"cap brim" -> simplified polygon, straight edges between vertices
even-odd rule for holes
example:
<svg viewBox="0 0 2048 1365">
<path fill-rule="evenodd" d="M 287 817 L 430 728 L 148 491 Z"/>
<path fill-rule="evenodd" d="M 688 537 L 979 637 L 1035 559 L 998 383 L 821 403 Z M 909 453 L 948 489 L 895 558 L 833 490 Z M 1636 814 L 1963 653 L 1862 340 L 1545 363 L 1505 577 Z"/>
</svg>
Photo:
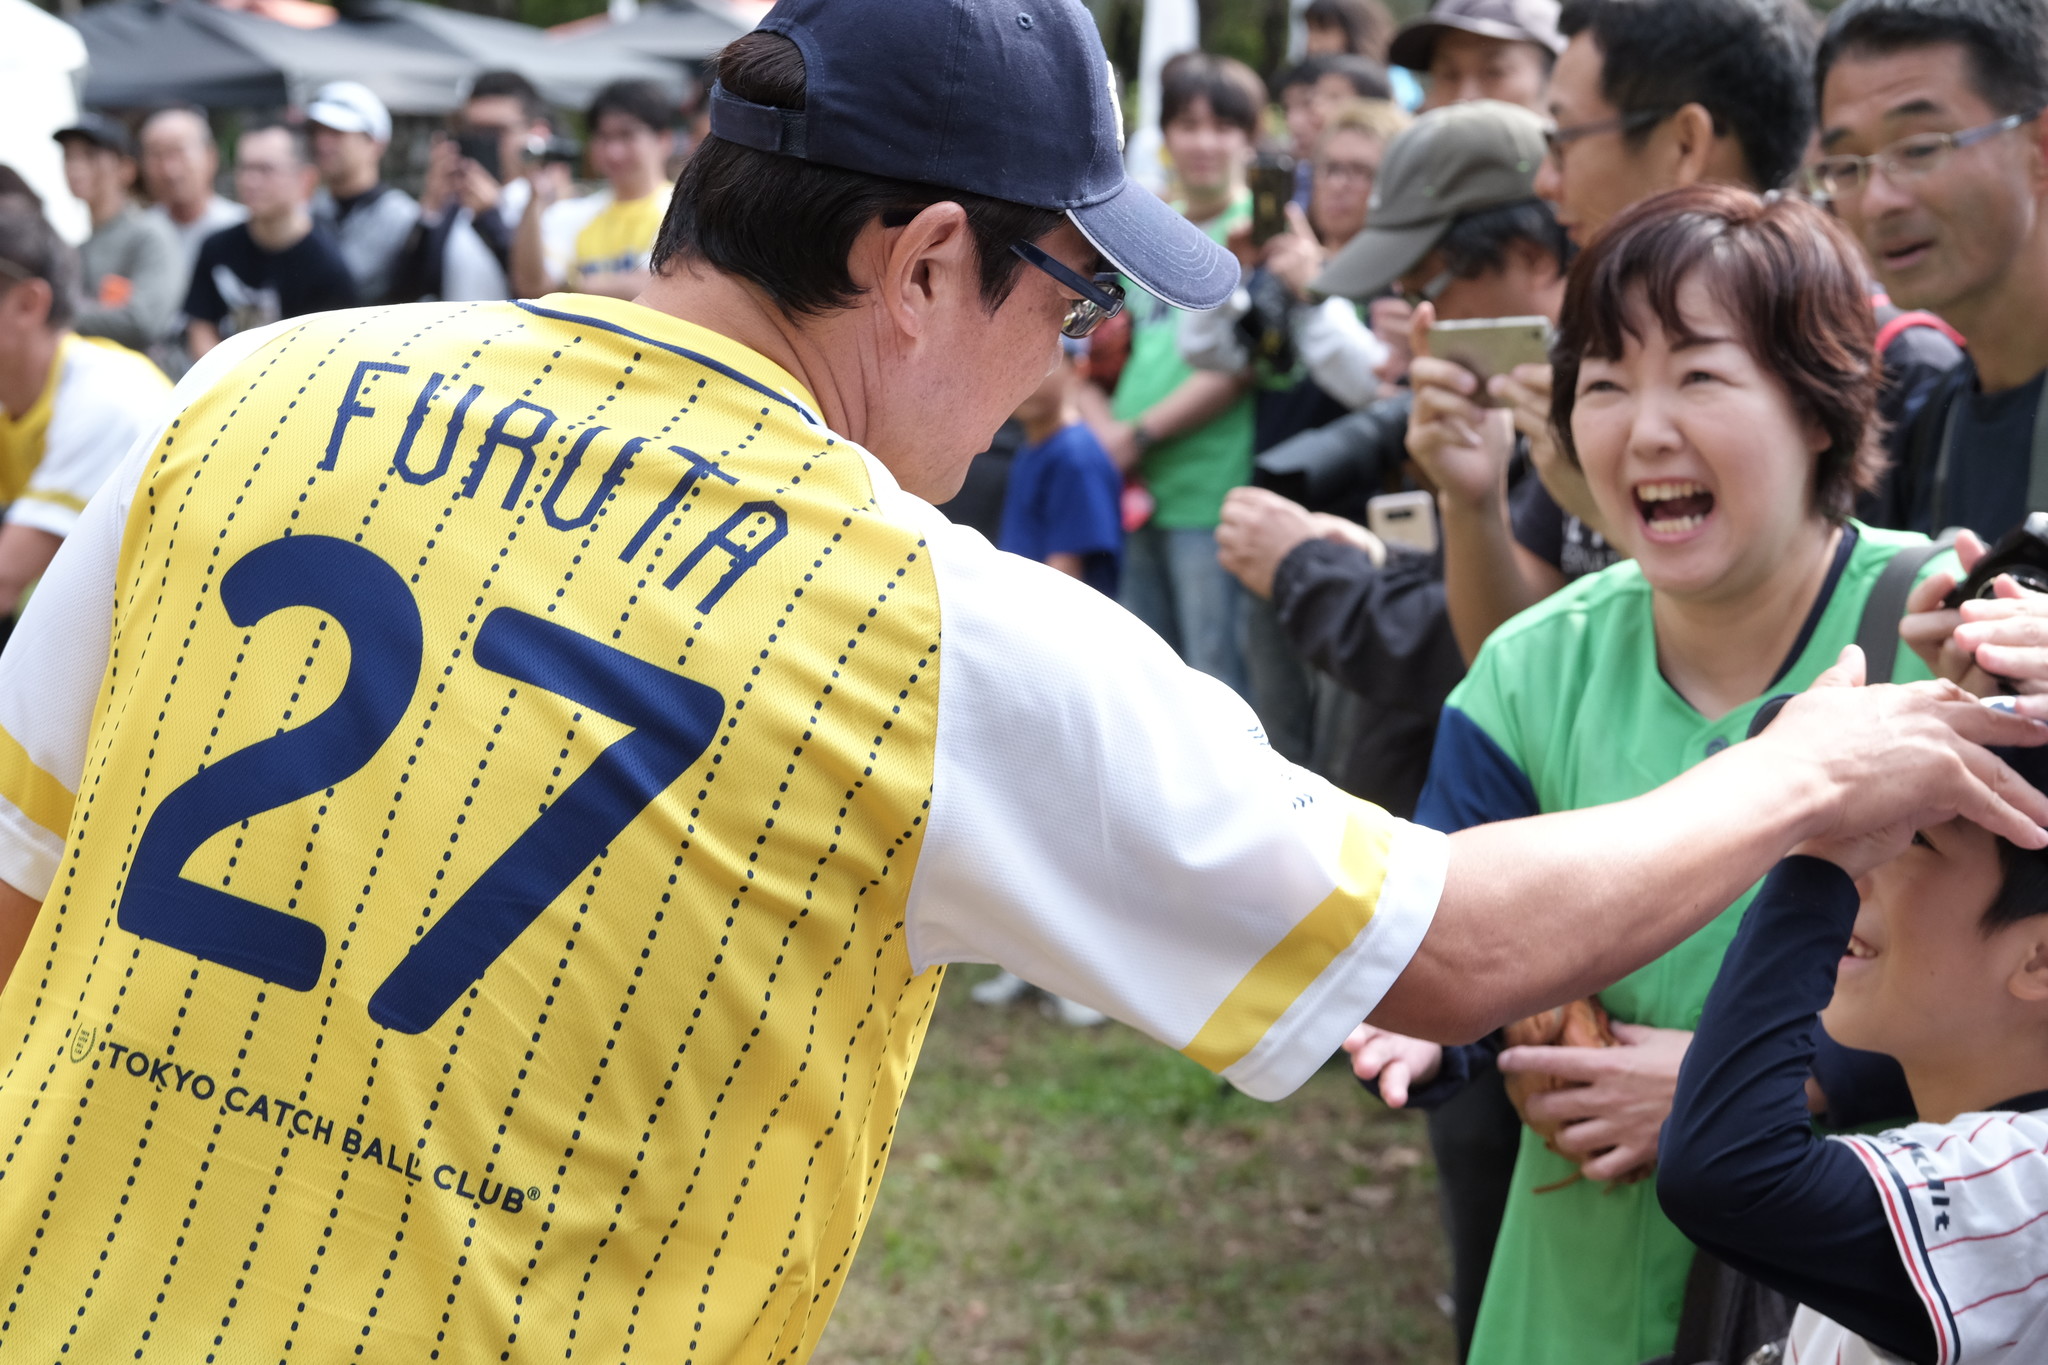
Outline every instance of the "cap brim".
<svg viewBox="0 0 2048 1365">
<path fill-rule="evenodd" d="M 1103 202 L 1068 210 L 1068 217 L 1116 270 L 1150 293 L 1173 306 L 1194 311 L 1208 311 L 1225 303 L 1239 282 L 1241 269 L 1236 257 L 1159 197 L 1127 177 L 1120 191 Z"/>
<path fill-rule="evenodd" d="M 1388 49 L 1388 63 L 1416 71 L 1427 71 L 1432 64 L 1435 45 L 1444 32 L 1454 31 L 1507 41 L 1525 42 L 1548 49 L 1555 55 L 1561 53 L 1562 43 L 1550 40 L 1519 27 L 1487 20 L 1459 17 L 1433 18 L 1407 26 L 1396 34 Z"/>
<path fill-rule="evenodd" d="M 1334 255 L 1311 286 L 1317 293 L 1360 300 L 1378 295 L 1415 266 L 1442 236 L 1449 225 L 1449 219 L 1405 228 L 1389 229 L 1367 226 Z"/>
</svg>

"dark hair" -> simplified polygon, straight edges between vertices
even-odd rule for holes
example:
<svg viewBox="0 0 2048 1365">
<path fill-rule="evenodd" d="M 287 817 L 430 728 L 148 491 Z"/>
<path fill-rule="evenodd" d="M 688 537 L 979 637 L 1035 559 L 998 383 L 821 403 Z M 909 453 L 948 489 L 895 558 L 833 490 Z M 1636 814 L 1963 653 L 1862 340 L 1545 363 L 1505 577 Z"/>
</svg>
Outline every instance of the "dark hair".
<svg viewBox="0 0 2048 1365">
<path fill-rule="evenodd" d="M 1756 190 L 1780 188 L 1800 164 L 1815 121 L 1812 87 L 1814 20 L 1800 0 L 1566 0 L 1560 18 L 1560 31 L 1567 37 L 1589 32 L 1602 51 L 1602 95 L 1623 115 L 1649 110 L 1667 114 L 1694 102 L 1707 109 L 1717 134 L 1733 132 Z M 1651 132 L 1646 127 L 1629 134 L 1638 146 Z"/>
<path fill-rule="evenodd" d="M 1161 127 L 1174 123 L 1196 100 L 1205 100 L 1217 119 L 1242 129 L 1254 140 L 1259 136 L 1261 120 L 1266 103 L 1266 88 L 1249 66 L 1233 58 L 1191 50 L 1169 59 L 1161 69 Z"/>
<path fill-rule="evenodd" d="M 1981 930 L 1987 935 L 2007 926 L 2038 915 L 2048 914 L 2048 850 L 2025 850 L 2001 837 L 1996 840 L 2002 875 L 2001 886 L 1980 921 Z"/>
<path fill-rule="evenodd" d="M 299 166 L 312 165 L 308 132 L 303 124 L 274 119 L 259 119 L 243 127 L 238 137 L 245 138 L 250 135 L 276 131 L 283 132 L 287 137 L 292 153 Z"/>
<path fill-rule="evenodd" d="M 17 197 L 25 198 L 39 213 L 42 206 L 42 198 L 18 171 L 6 163 L 0 163 L 0 196 Z"/>
<path fill-rule="evenodd" d="M 519 72 L 507 70 L 494 70 L 479 74 L 471 85 L 467 98 L 471 100 L 482 98 L 512 98 L 518 102 L 523 116 L 529 124 L 547 118 L 547 107 L 533 83 Z M 595 122 L 594 112 L 591 121 Z"/>
<path fill-rule="evenodd" d="M 1858 492 L 1874 488 L 1883 470 L 1876 405 L 1881 373 L 1861 251 L 1826 212 L 1797 197 L 1764 198 L 1733 186 L 1700 184 L 1650 197 L 1619 214 L 1578 259 L 1570 274 L 1553 351 L 1552 423 L 1563 452 L 1578 463 L 1570 427 L 1582 359 L 1615 359 L 1652 321 L 1675 339 L 1691 333 L 1677 301 L 1682 285 L 1698 274 L 1735 321 L 1740 339 L 1764 370 L 1783 382 L 1798 410 L 1818 424 L 1831 442 L 1816 460 L 1812 505 L 1833 521 L 1845 519 Z"/>
<path fill-rule="evenodd" d="M 1326 53 L 1309 56 L 1282 71 L 1275 79 L 1272 90 L 1274 100 L 1281 99 L 1287 90 L 1300 86 L 1312 86 L 1325 75 L 1336 74 L 1345 77 L 1358 98 L 1388 100 L 1392 99 L 1392 89 L 1385 68 L 1370 58 L 1349 53 Z"/>
<path fill-rule="evenodd" d="M 1887 54 L 1910 48 L 1952 44 L 1964 49 L 1976 92 L 2000 114 L 2029 113 L 2048 105 L 2048 7 L 2039 0 L 1851 0 L 1831 14 L 1814 63 L 1816 94 L 1837 60 L 1852 52 Z"/>
<path fill-rule="evenodd" d="M 628 79 L 615 81 L 603 87 L 593 99 L 587 113 L 588 131 L 594 135 L 601 119 L 607 114 L 617 113 L 629 116 L 657 133 L 669 131 L 673 127 L 677 112 L 677 104 L 661 85 L 653 81 Z"/>
<path fill-rule="evenodd" d="M 48 284 L 52 294 L 46 323 L 54 330 L 68 326 L 74 318 L 82 270 L 76 253 L 42 215 L 34 199 L 26 194 L 0 194 L 0 258 Z M 0 276 L 0 291 L 13 286 L 12 271 Z"/>
<path fill-rule="evenodd" d="M 1558 222 L 1549 203 L 1533 198 L 1470 211 L 1457 216 L 1433 249 L 1443 254 L 1445 266 L 1455 277 L 1469 279 L 1506 267 L 1508 247 L 1515 241 L 1524 241 L 1552 254 L 1561 273 L 1570 267 L 1576 250 L 1567 232 Z"/>
<path fill-rule="evenodd" d="M 1395 29 L 1394 18 L 1381 0 L 1311 0 L 1303 12 L 1304 23 L 1312 27 L 1341 28 L 1345 34 L 1347 52 L 1384 60 Z"/>
<path fill-rule="evenodd" d="M 721 272 L 748 280 L 769 295 L 786 315 L 816 314 L 850 306 L 860 295 L 846 264 L 858 234 L 879 217 L 908 217 L 935 203 L 952 201 L 963 207 L 979 255 L 981 295 L 986 308 L 993 313 L 1009 295 L 1025 263 L 1007 248 L 1015 241 L 1037 241 L 1065 221 L 1059 212 L 953 190 L 860 173 L 748 148 L 710 134 L 685 164 L 652 253 L 652 269 L 661 275 L 675 263 L 702 262 Z M 780 34 L 754 31 L 725 46 L 716 60 L 716 78 L 730 93 L 758 104 L 795 110 L 806 105 L 803 55 L 793 42 Z"/>
</svg>

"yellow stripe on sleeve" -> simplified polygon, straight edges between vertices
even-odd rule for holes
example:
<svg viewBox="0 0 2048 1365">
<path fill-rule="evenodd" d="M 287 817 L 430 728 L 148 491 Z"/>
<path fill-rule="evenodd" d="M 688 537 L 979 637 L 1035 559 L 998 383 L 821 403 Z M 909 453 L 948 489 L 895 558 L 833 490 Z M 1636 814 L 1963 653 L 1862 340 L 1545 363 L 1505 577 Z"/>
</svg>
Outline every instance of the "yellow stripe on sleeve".
<svg viewBox="0 0 2048 1365">
<path fill-rule="evenodd" d="M 61 839 L 66 838 L 75 796 L 59 780 L 36 765 L 18 741 L 4 729 L 0 727 L 0 794 L 22 811 L 31 821 Z"/>
<path fill-rule="evenodd" d="M 21 500 L 39 501 L 68 509 L 75 512 L 82 512 L 87 504 L 87 499 L 68 493 L 52 489 L 30 488 L 21 495 Z"/>
<path fill-rule="evenodd" d="M 1242 1059 L 1299 997 L 1356 938 L 1373 917 L 1384 882 L 1395 825 L 1391 820 L 1370 821 L 1360 813 L 1348 819 L 1339 854 L 1339 884 L 1262 958 L 1229 993 L 1182 1052 L 1206 1068 L 1219 1074 Z"/>
</svg>

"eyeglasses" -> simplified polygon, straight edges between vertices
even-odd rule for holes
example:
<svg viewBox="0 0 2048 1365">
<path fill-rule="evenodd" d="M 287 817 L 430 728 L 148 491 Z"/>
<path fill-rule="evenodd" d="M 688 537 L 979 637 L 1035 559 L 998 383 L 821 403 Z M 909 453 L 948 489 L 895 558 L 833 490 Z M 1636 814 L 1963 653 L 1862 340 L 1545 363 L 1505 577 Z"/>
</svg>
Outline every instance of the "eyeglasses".
<svg viewBox="0 0 2048 1365">
<path fill-rule="evenodd" d="M 1454 282 L 1455 276 L 1452 270 L 1445 268 L 1417 289 L 1412 289 L 1403 284 L 1396 283 L 1400 297 L 1412 307 L 1418 307 L 1424 303 L 1434 303 Z"/>
<path fill-rule="evenodd" d="M 1549 125 L 1544 131 L 1546 153 L 1553 164 L 1561 166 L 1565 147 L 1583 138 L 1608 132 L 1635 133 L 1653 126 L 1677 111 L 1670 109 L 1646 109 L 1568 126 Z"/>
<path fill-rule="evenodd" d="M 1369 186 L 1376 181 L 1378 168 L 1368 163 L 1330 161 L 1318 163 L 1315 168 L 1317 178 L 1333 181 L 1347 179 L 1361 182 Z"/>
<path fill-rule="evenodd" d="M 1022 259 L 1080 295 L 1069 308 L 1059 329 L 1064 336 L 1075 339 L 1086 338 L 1104 321 L 1121 313 L 1125 305 L 1124 290 L 1114 274 L 1100 274 L 1090 281 L 1031 243 L 1020 241 L 1011 244 L 1011 250 Z"/>
<path fill-rule="evenodd" d="M 1864 191 L 1874 167 L 1896 185 L 1916 181 L 1938 170 L 1950 153 L 2011 131 L 2042 116 L 2039 108 L 2029 113 L 2010 115 L 1990 123 L 1955 132 L 1922 134 L 1902 139 L 1867 157 L 1847 154 L 1825 157 L 1806 170 L 1806 185 L 1811 196 L 1830 200 Z"/>
</svg>

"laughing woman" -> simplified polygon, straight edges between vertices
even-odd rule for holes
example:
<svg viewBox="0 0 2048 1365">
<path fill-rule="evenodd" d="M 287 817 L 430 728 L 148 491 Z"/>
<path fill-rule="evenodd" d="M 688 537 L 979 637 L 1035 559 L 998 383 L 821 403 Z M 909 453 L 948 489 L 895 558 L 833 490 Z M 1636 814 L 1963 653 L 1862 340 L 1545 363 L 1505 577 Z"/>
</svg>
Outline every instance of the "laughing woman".
<svg viewBox="0 0 2048 1365">
<path fill-rule="evenodd" d="M 1555 349 L 1554 421 L 1564 450 L 1582 469 L 1625 562 L 1581 581 L 1507 623 L 1489 639 L 1444 711 L 1418 820 L 1446 830 L 1635 797 L 1740 740 L 1762 698 L 1804 688 L 1853 641 L 1876 579 L 1894 555 L 1925 540 L 1859 526 L 1846 513 L 1878 473 L 1874 329 L 1856 248 L 1812 205 L 1720 187 L 1695 187 L 1650 199 L 1614 222 L 1572 269 Z M 1553 1150 L 1526 1128 L 1470 1358 L 1479 1365 L 1632 1365 L 1672 1350 L 1693 1249 L 1660 1212 L 1651 1183 L 1604 1183 L 1652 1164 L 1682 1055 L 1749 895 L 1688 942 L 1599 994 L 1622 1045 L 1610 1049 L 1520 1048 L 1501 1055 L 1502 1070 L 1536 1070 L 1588 1086 L 1536 1095 L 1528 1116 L 1563 1124 Z M 1441 1102 L 1487 1053 L 1430 1046 L 1363 1029 L 1351 1042 L 1360 1075 L 1378 1075 L 1388 1101 Z M 1898 679 L 1928 676 L 1911 651 L 1898 652 Z"/>
</svg>

